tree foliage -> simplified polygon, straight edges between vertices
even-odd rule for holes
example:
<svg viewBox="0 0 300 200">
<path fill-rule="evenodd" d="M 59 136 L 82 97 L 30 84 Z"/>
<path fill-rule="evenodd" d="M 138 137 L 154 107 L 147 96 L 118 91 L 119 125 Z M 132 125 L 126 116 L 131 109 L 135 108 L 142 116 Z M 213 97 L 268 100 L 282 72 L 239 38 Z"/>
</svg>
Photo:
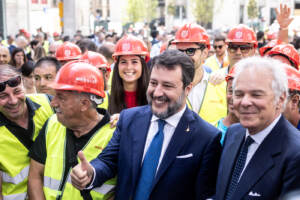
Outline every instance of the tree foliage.
<svg viewBox="0 0 300 200">
<path fill-rule="evenodd" d="M 157 12 L 156 11 L 158 4 L 158 0 L 149 0 L 145 1 L 137 0 L 127 0 L 127 15 L 129 19 L 127 19 L 131 22 L 141 22 L 145 21 L 149 22 L 157 16 Z"/>
<path fill-rule="evenodd" d="M 198 22 L 203 26 L 205 26 L 210 23 L 212 23 L 213 18 L 214 0 L 193 0 L 193 1 L 194 6 L 193 13 L 197 21 Z"/>
<path fill-rule="evenodd" d="M 170 15 L 175 16 L 176 13 L 175 0 L 169 0 L 167 8 L 167 14 Z"/>
<path fill-rule="evenodd" d="M 258 10 L 257 1 L 255 0 L 249 0 L 247 8 L 247 12 L 248 16 L 249 19 L 253 19 L 257 18 L 259 14 Z"/>
</svg>

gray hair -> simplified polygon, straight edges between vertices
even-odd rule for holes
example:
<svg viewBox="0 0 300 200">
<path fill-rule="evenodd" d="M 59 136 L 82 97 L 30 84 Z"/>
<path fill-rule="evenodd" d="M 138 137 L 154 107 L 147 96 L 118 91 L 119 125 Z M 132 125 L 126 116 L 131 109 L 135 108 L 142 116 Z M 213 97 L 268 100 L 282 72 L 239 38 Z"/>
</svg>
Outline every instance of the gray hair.
<svg viewBox="0 0 300 200">
<path fill-rule="evenodd" d="M 4 65 L 0 65 L 0 79 L 5 76 L 12 77 L 19 76 L 21 75 L 20 71 L 19 71 L 14 67 L 8 64 L 2 64 Z"/>
<path fill-rule="evenodd" d="M 103 103 L 104 98 L 101 97 L 90 93 L 85 92 L 73 91 L 72 90 L 73 94 L 80 96 L 78 97 L 86 97 L 90 100 L 92 107 L 92 108 L 96 109 L 98 106 L 99 105 L 102 103 Z"/>
<path fill-rule="evenodd" d="M 237 79 L 243 71 L 250 68 L 253 70 L 257 71 L 261 69 L 266 69 L 271 72 L 269 73 L 271 74 L 273 79 L 272 82 L 272 89 L 274 93 L 275 99 L 275 104 L 278 103 L 279 99 L 282 94 L 286 94 L 287 97 L 288 95 L 288 82 L 286 73 L 284 69 L 285 64 L 277 60 L 267 57 L 261 57 L 255 56 L 253 57 L 245 58 L 240 61 L 235 65 L 236 69 L 236 73 L 233 82 L 233 91 L 235 94 L 235 90 Z M 286 98 L 283 105 L 283 109 L 284 108 L 287 100 Z"/>
</svg>

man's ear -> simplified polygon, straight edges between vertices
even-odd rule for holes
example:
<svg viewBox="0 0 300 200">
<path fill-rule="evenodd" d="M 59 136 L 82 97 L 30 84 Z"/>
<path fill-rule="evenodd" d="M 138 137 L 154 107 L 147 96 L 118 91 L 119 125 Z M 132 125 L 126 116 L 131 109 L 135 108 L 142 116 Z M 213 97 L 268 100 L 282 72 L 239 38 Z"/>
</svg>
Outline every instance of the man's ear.
<svg viewBox="0 0 300 200">
<path fill-rule="evenodd" d="M 91 106 L 91 101 L 86 98 L 82 98 L 80 101 L 80 106 L 81 106 L 80 110 L 83 111 L 84 111 L 88 110 Z"/>
<path fill-rule="evenodd" d="M 279 96 L 279 101 L 277 102 L 276 109 L 281 109 L 283 112 L 283 108 L 284 106 L 283 105 L 287 97 L 287 94 L 286 93 L 282 93 L 280 97 Z"/>
<path fill-rule="evenodd" d="M 192 81 L 190 84 L 185 87 L 185 94 L 187 97 L 189 93 L 193 87 Z"/>
</svg>

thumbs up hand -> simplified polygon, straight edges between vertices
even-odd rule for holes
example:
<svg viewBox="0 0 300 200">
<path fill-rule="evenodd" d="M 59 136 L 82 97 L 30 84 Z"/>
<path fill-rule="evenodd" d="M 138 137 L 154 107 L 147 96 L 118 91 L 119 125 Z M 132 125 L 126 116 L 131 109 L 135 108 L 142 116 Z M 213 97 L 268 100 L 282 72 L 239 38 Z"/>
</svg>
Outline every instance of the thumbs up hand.
<svg viewBox="0 0 300 200">
<path fill-rule="evenodd" d="M 90 184 L 92 179 L 94 175 L 94 171 L 92 166 L 87 160 L 84 155 L 82 151 L 79 151 L 78 154 L 79 160 L 80 158 L 80 163 L 75 166 L 72 170 L 70 176 L 71 174 L 71 181 L 73 186 L 78 189 L 81 190 L 85 189 L 88 184 Z"/>
</svg>

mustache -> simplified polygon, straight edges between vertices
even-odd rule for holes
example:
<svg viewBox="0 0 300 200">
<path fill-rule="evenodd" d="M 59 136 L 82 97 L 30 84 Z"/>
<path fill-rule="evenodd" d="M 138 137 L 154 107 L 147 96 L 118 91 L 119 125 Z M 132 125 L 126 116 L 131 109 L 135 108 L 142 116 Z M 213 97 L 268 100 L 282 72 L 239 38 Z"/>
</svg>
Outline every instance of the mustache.
<svg viewBox="0 0 300 200">
<path fill-rule="evenodd" d="M 165 95 L 159 96 L 154 96 L 154 93 L 150 93 L 152 94 L 148 95 L 152 98 L 150 99 L 151 101 L 155 100 L 162 101 L 170 102 L 170 99 L 166 96 Z"/>
<path fill-rule="evenodd" d="M 169 98 L 165 96 L 161 96 L 155 97 L 152 95 L 151 96 L 152 100 L 164 101 L 168 102 L 171 100 Z"/>
</svg>

